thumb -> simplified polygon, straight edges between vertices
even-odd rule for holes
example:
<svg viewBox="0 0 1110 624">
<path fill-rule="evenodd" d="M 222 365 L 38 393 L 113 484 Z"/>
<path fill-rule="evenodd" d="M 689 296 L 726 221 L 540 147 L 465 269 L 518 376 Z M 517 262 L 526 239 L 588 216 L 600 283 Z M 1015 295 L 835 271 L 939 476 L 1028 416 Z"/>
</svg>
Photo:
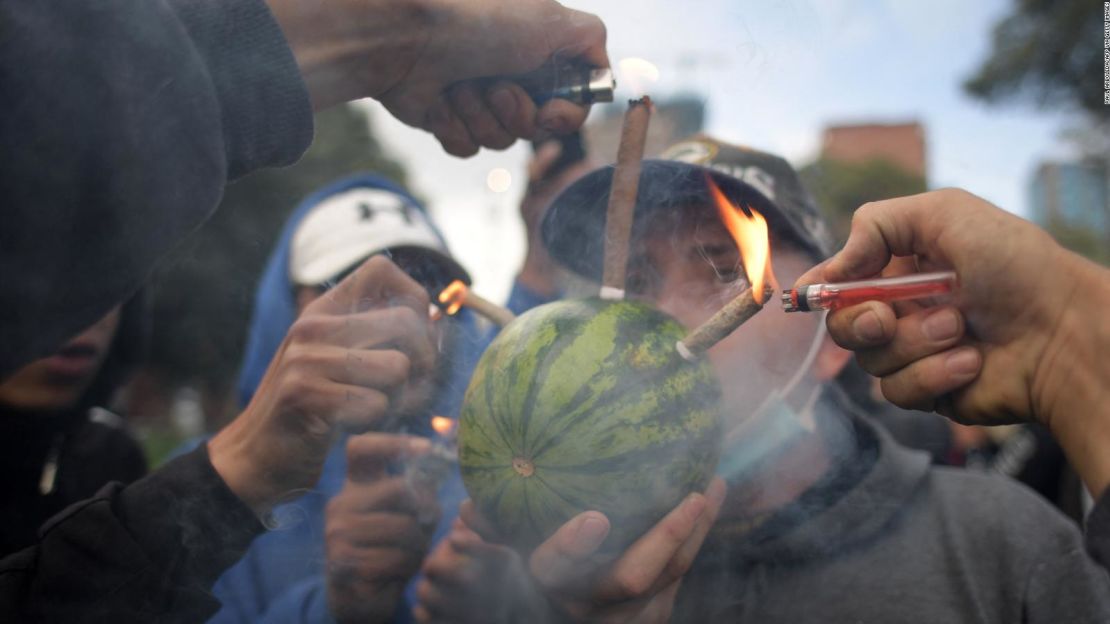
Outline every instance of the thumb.
<svg viewBox="0 0 1110 624">
<path fill-rule="evenodd" d="M 550 590 L 566 587 L 581 580 L 583 576 L 591 572 L 594 565 L 590 559 L 608 535 L 610 528 L 610 523 L 604 515 L 595 511 L 587 511 L 573 518 L 565 524 L 533 552 L 529 560 L 529 566 L 532 574 L 540 585 Z"/>
<path fill-rule="evenodd" d="M 842 250 L 833 256 L 824 267 L 824 277 L 831 281 L 842 281 L 875 276 L 886 266 L 892 256 L 924 255 L 929 252 L 928 242 L 936 237 L 938 224 L 942 225 L 947 221 L 941 212 L 948 208 L 945 190 L 869 203 L 859 208 L 853 216 L 850 234 Z"/>
</svg>

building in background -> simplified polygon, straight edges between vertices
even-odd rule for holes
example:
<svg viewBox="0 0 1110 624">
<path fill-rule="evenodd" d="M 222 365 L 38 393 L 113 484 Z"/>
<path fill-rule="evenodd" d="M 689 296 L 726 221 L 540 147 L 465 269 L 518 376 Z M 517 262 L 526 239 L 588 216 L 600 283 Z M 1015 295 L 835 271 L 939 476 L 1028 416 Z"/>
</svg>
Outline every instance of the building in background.
<svg viewBox="0 0 1110 624">
<path fill-rule="evenodd" d="M 835 125 L 826 127 L 822 136 L 821 158 L 848 164 L 860 164 L 876 160 L 886 161 L 914 176 L 927 179 L 926 145 L 924 128 L 918 121 L 904 123 L 884 124 L 877 123 L 850 125 Z"/>
<path fill-rule="evenodd" d="M 1105 168 L 1095 163 L 1072 163 L 1043 162 L 1037 169 L 1029 185 L 1029 202 L 1032 220 L 1045 227 L 1051 227 L 1058 224 L 1100 232 L 1110 231 L 1110 197 L 1108 193 L 1109 180 Z"/>
<path fill-rule="evenodd" d="M 827 126 L 823 133 L 819 157 L 813 162 L 802 166 L 799 171 L 801 178 L 830 224 L 834 236 L 841 242 L 846 239 L 854 211 L 865 203 L 924 192 L 927 188 L 927 166 L 925 130 L 921 122 L 912 121 L 904 123 L 868 123 Z"/>
</svg>

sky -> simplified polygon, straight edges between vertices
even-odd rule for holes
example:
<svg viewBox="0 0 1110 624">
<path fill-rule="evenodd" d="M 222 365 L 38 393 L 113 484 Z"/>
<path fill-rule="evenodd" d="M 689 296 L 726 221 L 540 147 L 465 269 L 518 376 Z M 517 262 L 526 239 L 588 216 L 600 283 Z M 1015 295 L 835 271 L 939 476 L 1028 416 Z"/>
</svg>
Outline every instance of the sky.
<svg viewBox="0 0 1110 624">
<path fill-rule="evenodd" d="M 570 0 L 563 4 L 598 14 L 608 26 L 610 60 L 640 56 L 659 66 L 660 78 L 647 92 L 658 99 L 681 92 L 705 98 L 708 114 L 706 131 L 718 138 L 781 154 L 798 167 L 816 157 L 822 128 L 835 123 L 920 121 L 926 128 L 929 187 L 961 186 L 1017 214 L 1027 215 L 1026 187 L 1034 169 L 1041 160 L 1067 156 L 1068 149 L 1059 136 L 1068 123 L 1065 115 L 1021 106 L 989 107 L 962 94 L 961 83 L 989 53 L 991 28 L 1009 10 L 1012 0 L 932 0 L 926 3 L 903 0 Z M 505 298 L 525 249 L 516 206 L 523 189 L 523 172 L 531 148 L 523 142 L 504 152 L 486 151 L 464 161 L 445 155 L 433 138 L 393 120 L 379 105 L 369 102 L 373 127 L 389 153 L 406 165 L 414 191 L 427 200 L 453 251 L 474 275 L 476 290 L 495 300 Z M 486 182 L 491 169 L 505 168 L 513 177 L 506 191 L 494 192 Z M 626 87 L 618 87 L 617 101 L 632 96 Z M 599 161 L 611 162 L 616 155 L 597 154 Z"/>
</svg>

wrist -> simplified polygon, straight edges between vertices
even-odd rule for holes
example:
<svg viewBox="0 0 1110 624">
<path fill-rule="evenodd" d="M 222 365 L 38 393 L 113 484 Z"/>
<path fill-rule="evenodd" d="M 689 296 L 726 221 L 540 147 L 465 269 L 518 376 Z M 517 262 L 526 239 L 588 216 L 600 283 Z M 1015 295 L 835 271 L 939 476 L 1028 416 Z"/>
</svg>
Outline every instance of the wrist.
<svg viewBox="0 0 1110 624">
<path fill-rule="evenodd" d="M 1110 483 L 1110 356 L 1110 324 L 1105 322 L 1106 309 L 1110 309 L 1110 271 L 1069 252 L 1063 252 L 1068 256 L 1062 271 L 1076 277 L 1070 297 L 1065 294 L 1068 306 L 1056 326 L 1044 355 L 1036 369 L 1032 385 L 1032 398 L 1035 411 L 1052 432 L 1081 478 L 1094 496 L 1100 495 Z"/>
<path fill-rule="evenodd" d="M 439 21 L 431 4 L 425 0 L 338 2 L 309 6 L 299 0 L 267 0 L 291 48 L 315 109 L 320 110 L 336 104 L 365 97 L 380 97 L 410 73 L 432 36 L 433 24 Z"/>
<path fill-rule="evenodd" d="M 238 421 L 233 421 L 207 443 L 210 462 L 220 477 L 232 492 L 260 518 L 265 518 L 279 498 L 268 485 L 268 481 L 264 476 L 265 470 L 259 470 L 259 464 L 251 457 L 250 448 L 239 431 Z"/>
</svg>

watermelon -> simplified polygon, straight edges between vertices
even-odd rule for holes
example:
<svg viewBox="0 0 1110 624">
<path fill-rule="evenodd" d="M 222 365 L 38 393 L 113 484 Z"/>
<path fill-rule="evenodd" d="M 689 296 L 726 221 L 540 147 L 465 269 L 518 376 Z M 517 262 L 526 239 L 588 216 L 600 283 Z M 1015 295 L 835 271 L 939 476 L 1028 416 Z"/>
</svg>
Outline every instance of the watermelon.
<svg viewBox="0 0 1110 624">
<path fill-rule="evenodd" d="M 459 427 L 459 460 L 463 481 L 478 510 L 508 543 L 527 553 L 575 515 L 586 510 L 599 510 L 610 519 L 611 531 L 601 549 L 620 550 L 632 543 L 691 492 L 705 490 L 718 462 L 721 425 L 719 414 L 720 389 L 709 363 L 684 361 L 674 346 L 687 332 L 677 321 L 651 306 L 638 302 L 591 299 L 562 301 L 538 307 L 504 328 L 479 361 L 464 398 Z"/>
</svg>

